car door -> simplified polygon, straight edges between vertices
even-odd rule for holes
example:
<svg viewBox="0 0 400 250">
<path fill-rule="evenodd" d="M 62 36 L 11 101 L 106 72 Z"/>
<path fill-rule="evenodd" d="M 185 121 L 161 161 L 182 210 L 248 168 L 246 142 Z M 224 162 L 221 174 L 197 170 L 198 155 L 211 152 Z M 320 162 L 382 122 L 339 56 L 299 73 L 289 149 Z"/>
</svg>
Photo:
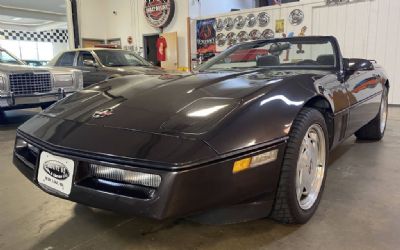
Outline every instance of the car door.
<svg viewBox="0 0 400 250">
<path fill-rule="evenodd" d="M 102 71 L 99 64 L 90 51 L 79 51 L 77 57 L 76 68 L 82 70 L 83 74 L 84 87 L 86 87 L 103 80 L 107 77 L 106 73 Z M 93 62 L 96 64 L 89 66 L 84 64 L 85 59 Z"/>
<path fill-rule="evenodd" d="M 371 69 L 372 70 L 356 70 L 353 74 L 349 76 L 345 84 L 348 92 L 348 97 L 350 106 L 349 111 L 349 118 L 348 125 L 347 136 L 349 136 L 356 132 L 359 129 L 375 118 L 379 111 L 380 104 L 382 96 L 382 92 L 383 88 L 381 83 L 381 78 L 379 74 L 377 74 L 375 70 Z"/>
</svg>

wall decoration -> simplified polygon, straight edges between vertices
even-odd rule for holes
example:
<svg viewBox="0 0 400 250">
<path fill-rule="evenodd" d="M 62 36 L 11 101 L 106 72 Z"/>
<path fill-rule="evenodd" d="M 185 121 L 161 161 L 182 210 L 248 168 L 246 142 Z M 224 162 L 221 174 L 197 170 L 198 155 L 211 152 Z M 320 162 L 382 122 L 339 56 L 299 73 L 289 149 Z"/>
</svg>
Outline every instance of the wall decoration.
<svg viewBox="0 0 400 250">
<path fill-rule="evenodd" d="M 231 32 L 226 35 L 228 45 L 230 46 L 236 44 L 237 42 L 237 38 L 235 33 L 233 32 Z"/>
<path fill-rule="evenodd" d="M 197 20 L 196 27 L 196 31 L 197 37 L 196 41 L 197 47 L 197 53 L 202 54 L 210 52 L 215 53 L 216 51 L 216 34 L 215 25 L 216 21 L 215 17 L 210 19 L 201 20 Z"/>
<path fill-rule="evenodd" d="M 242 29 L 246 24 L 246 20 L 247 19 L 243 18 L 243 16 L 237 16 L 234 20 L 235 24 L 235 28 L 238 29 Z"/>
<path fill-rule="evenodd" d="M 159 28 L 163 28 L 167 26 L 172 20 L 173 17 L 175 13 L 175 4 L 174 0 L 145 0 L 144 10 L 145 16 L 148 22 L 152 27 Z"/>
<path fill-rule="evenodd" d="M 259 30 L 255 29 L 253 30 L 249 33 L 249 37 L 253 40 L 257 40 L 261 38 L 261 32 Z"/>
<path fill-rule="evenodd" d="M 299 9 L 292 10 L 289 16 L 289 23 L 296 26 L 301 24 L 302 23 L 304 19 L 304 15 L 303 11 Z"/>
<path fill-rule="evenodd" d="M 259 14 L 257 18 L 259 23 L 260 28 L 261 27 L 264 27 L 268 25 L 270 22 L 270 17 L 266 12 L 262 12 L 260 13 Z"/>
<path fill-rule="evenodd" d="M 57 29 L 45 31 L 27 31 L 13 30 L 3 29 L 5 30 L 0 30 L 0 38 L 6 40 L 29 41 L 41 42 L 62 43 L 67 43 L 68 41 L 68 31 L 64 29 Z"/>
<path fill-rule="evenodd" d="M 217 44 L 217 45 L 221 47 L 225 45 L 227 40 L 224 34 L 223 33 L 219 33 L 216 38 Z"/>
<path fill-rule="evenodd" d="M 270 39 L 275 37 L 274 31 L 270 29 L 265 29 L 262 33 L 262 37 L 266 39 Z"/>
<path fill-rule="evenodd" d="M 234 20 L 230 17 L 226 17 L 228 18 L 225 18 L 224 22 L 225 30 L 229 31 L 233 29 L 234 27 Z"/>
<path fill-rule="evenodd" d="M 218 19 L 215 23 L 215 27 L 216 31 L 221 32 L 224 28 L 224 23 L 222 19 Z"/>
<path fill-rule="evenodd" d="M 255 26 L 257 22 L 257 19 L 254 14 L 250 14 L 246 17 L 247 27 L 251 27 L 250 28 Z"/>
<path fill-rule="evenodd" d="M 275 25 L 275 32 L 278 33 L 283 33 L 285 28 L 285 20 L 283 19 L 277 19 Z"/>
<path fill-rule="evenodd" d="M 240 42 L 245 42 L 249 40 L 249 37 L 246 31 L 242 31 L 238 33 L 237 37 L 237 41 Z"/>
</svg>

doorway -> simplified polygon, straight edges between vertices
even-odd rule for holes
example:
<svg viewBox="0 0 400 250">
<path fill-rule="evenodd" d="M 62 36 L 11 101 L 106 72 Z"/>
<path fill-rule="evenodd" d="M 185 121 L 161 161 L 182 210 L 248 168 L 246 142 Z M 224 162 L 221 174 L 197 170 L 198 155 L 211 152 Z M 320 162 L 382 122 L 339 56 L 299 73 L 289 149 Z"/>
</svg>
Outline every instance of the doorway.
<svg viewBox="0 0 400 250">
<path fill-rule="evenodd" d="M 156 66 L 161 66 L 161 62 L 157 60 L 157 48 L 156 43 L 157 45 L 157 39 L 159 38 L 159 34 L 154 34 L 150 35 L 145 35 L 143 36 L 144 52 L 144 58 L 151 62 Z"/>
</svg>

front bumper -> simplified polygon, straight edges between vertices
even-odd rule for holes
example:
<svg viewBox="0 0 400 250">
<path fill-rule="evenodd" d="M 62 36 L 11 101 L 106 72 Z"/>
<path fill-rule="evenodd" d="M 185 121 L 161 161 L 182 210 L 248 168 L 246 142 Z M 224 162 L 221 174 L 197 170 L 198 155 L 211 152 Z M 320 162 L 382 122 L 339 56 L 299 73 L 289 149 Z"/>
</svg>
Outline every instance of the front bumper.
<svg viewBox="0 0 400 250">
<path fill-rule="evenodd" d="M 87 165 L 91 163 L 104 165 L 105 163 L 92 160 L 89 155 L 85 157 L 74 155 L 73 151 L 69 154 L 56 152 L 48 145 L 40 144 L 31 139 L 22 138 L 38 149 L 36 159 L 22 156 L 14 151 L 13 161 L 17 168 L 32 182 L 44 191 L 58 197 L 94 207 L 133 215 L 159 219 L 181 217 L 207 211 L 211 209 L 216 209 L 253 201 L 258 199 L 269 200 L 271 210 L 278 182 L 281 163 L 285 147 L 285 141 L 248 153 L 225 158 L 179 171 L 170 171 L 132 165 L 115 165 L 111 163 L 106 163 L 109 166 L 134 171 L 159 175 L 162 179 L 161 183 L 152 196 L 147 198 L 136 196 L 132 192 L 128 194 L 120 191 L 122 189 L 101 186 L 97 180 L 90 180 L 82 178 L 82 173 Z M 58 194 L 39 185 L 37 179 L 37 168 L 39 160 L 39 156 L 42 151 L 74 160 L 76 165 L 71 193 L 68 197 Z M 275 149 L 279 149 L 278 158 L 273 162 L 235 174 L 232 173 L 233 162 L 244 157 L 268 151 Z"/>
<path fill-rule="evenodd" d="M 72 91 L 66 92 L 61 88 L 56 91 L 54 91 L 47 93 L 34 94 L 30 95 L 17 96 L 11 93 L 4 94 L 0 94 L 0 109 L 6 110 L 9 109 L 28 108 L 39 107 L 44 104 L 52 103 L 56 102 L 60 100 L 66 96 L 73 93 Z"/>
</svg>

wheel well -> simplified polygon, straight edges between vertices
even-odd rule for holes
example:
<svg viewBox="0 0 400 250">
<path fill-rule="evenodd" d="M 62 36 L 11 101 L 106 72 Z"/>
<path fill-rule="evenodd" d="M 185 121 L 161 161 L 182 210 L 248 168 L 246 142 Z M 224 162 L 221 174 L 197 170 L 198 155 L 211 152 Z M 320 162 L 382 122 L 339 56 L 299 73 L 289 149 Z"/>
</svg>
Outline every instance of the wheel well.
<svg viewBox="0 0 400 250">
<path fill-rule="evenodd" d="M 318 96 L 313 98 L 306 102 L 305 107 L 315 108 L 316 109 L 320 111 L 323 115 L 325 119 L 325 122 L 327 126 L 329 139 L 329 144 L 331 148 L 333 142 L 334 136 L 334 117 L 332 108 L 329 102 L 324 98 L 320 96 Z"/>
</svg>

